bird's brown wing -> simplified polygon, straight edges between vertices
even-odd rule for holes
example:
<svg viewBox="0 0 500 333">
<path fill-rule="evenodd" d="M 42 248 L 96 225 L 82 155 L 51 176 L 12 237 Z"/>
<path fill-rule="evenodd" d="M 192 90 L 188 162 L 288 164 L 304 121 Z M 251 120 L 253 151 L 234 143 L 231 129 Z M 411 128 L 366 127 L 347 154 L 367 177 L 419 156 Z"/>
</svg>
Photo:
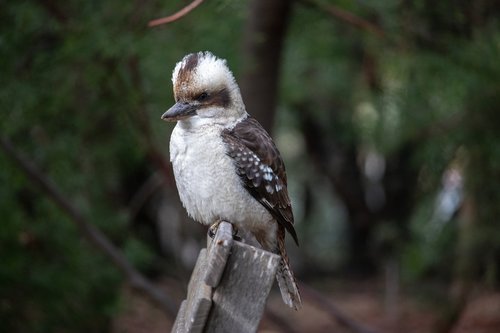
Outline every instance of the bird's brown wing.
<svg viewBox="0 0 500 333">
<path fill-rule="evenodd" d="M 291 205 L 287 190 L 287 181 L 285 167 L 279 152 L 272 139 L 262 126 L 254 119 L 254 118 L 248 117 L 236 125 L 233 129 L 227 129 L 222 132 L 222 138 L 227 147 L 227 155 L 233 159 L 236 167 L 237 172 L 245 187 L 252 196 L 263 205 L 280 224 L 285 227 L 292 236 L 298 246 L 298 239 L 293 225 L 294 221 Z"/>
</svg>

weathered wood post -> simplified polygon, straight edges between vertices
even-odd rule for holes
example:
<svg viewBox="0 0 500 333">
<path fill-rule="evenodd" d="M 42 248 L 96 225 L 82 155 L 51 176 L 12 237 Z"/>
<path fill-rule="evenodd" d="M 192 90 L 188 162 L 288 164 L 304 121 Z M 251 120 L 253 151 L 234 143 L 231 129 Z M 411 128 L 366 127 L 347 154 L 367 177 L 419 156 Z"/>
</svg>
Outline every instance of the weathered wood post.
<svg viewBox="0 0 500 333">
<path fill-rule="evenodd" d="M 233 229 L 231 223 L 221 222 L 214 238 L 208 240 L 207 249 L 201 250 L 189 283 L 187 299 L 183 301 L 171 332 L 181 333 L 205 332 L 209 333 L 234 332 L 256 332 L 263 313 L 267 298 L 273 284 L 280 257 L 277 255 L 238 241 L 233 240 Z"/>
</svg>

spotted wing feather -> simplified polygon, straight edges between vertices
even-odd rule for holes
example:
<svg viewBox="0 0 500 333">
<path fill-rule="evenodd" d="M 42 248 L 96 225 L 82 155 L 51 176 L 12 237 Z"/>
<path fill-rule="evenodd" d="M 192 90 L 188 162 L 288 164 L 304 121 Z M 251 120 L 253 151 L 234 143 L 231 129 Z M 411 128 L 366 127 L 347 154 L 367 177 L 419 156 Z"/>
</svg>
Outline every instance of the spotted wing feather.
<svg viewBox="0 0 500 333">
<path fill-rule="evenodd" d="M 287 181 L 285 167 L 282 159 L 278 150 L 270 136 L 254 118 L 248 117 L 236 125 L 232 130 L 223 130 L 222 137 L 227 147 L 227 153 L 234 161 L 238 174 L 249 193 L 264 206 L 279 223 L 284 226 L 292 236 L 298 245 L 297 236 L 293 226 L 294 220 L 290 201 L 287 190 Z"/>
</svg>

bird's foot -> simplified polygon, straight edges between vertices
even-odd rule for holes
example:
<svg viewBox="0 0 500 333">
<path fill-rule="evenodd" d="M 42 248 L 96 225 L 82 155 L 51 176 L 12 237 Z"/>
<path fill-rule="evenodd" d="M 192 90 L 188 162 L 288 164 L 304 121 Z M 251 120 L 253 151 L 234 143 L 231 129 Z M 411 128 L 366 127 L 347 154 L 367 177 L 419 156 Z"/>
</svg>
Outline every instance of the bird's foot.
<svg viewBox="0 0 500 333">
<path fill-rule="evenodd" d="M 208 236 L 213 239 L 215 236 L 217 232 L 219 226 L 222 221 L 223 220 L 218 220 L 210 226 L 208 230 Z"/>
<path fill-rule="evenodd" d="M 240 241 L 243 239 L 238 235 L 238 229 L 233 223 L 232 228 L 233 226 L 233 232 L 232 237 L 233 235 L 233 240 Z"/>
<path fill-rule="evenodd" d="M 217 232 L 219 226 L 222 221 L 223 220 L 218 220 L 210 226 L 208 230 L 208 236 L 213 239 L 214 239 L 215 236 Z M 233 235 L 232 235 L 234 240 L 239 241 L 241 241 L 242 240 L 240 236 L 238 236 L 238 231 L 237 227 L 233 224 L 230 225 L 232 225 Z"/>
</svg>

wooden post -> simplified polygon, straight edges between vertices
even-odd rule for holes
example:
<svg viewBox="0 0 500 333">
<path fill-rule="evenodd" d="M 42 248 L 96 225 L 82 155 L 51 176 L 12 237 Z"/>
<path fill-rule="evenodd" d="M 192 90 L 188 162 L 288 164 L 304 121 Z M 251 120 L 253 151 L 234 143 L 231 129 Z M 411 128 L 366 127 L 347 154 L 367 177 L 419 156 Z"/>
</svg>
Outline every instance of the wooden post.
<svg viewBox="0 0 500 333">
<path fill-rule="evenodd" d="M 233 230 L 231 224 L 226 222 L 221 222 L 213 239 L 209 239 L 207 248 L 201 251 L 189 282 L 187 299 L 183 301 L 171 332 L 181 333 L 204 332 L 208 333 L 233 332 L 256 332 L 263 313 L 266 301 L 272 286 L 280 259 L 277 255 L 238 241 L 233 241 Z"/>
</svg>

